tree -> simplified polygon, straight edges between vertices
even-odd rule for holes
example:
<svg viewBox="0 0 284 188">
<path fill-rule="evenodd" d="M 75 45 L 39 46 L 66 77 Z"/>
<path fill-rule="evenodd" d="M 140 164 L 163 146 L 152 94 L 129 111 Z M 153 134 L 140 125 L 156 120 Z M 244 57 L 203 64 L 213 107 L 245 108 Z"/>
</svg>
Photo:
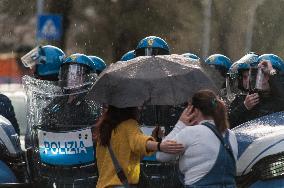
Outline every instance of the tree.
<svg viewBox="0 0 284 188">
<path fill-rule="evenodd" d="M 142 1 L 124 0 L 118 0 L 114 1 L 106 0 L 100 0 L 92 2 L 85 2 L 77 0 L 73 7 L 81 6 L 82 11 L 71 15 L 72 19 L 80 20 L 73 24 L 79 24 L 75 27 L 81 28 L 73 37 L 77 39 L 77 45 L 86 48 L 86 53 L 103 57 L 109 61 L 113 62 L 119 60 L 124 53 L 135 48 L 139 40 L 150 35 L 156 35 L 170 41 L 169 35 L 172 31 L 180 26 L 180 23 L 177 16 L 177 10 L 175 6 L 171 7 L 172 5 L 170 0 L 156 0 L 154 4 L 149 0 Z M 87 12 L 93 10 L 93 14 L 91 17 Z"/>
</svg>

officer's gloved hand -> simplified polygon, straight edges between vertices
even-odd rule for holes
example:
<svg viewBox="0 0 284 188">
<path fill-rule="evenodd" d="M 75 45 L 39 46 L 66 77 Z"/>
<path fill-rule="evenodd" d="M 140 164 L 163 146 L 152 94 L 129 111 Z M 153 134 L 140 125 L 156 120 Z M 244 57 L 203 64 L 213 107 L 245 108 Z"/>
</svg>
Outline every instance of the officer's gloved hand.
<svg viewBox="0 0 284 188">
<path fill-rule="evenodd" d="M 258 67 L 262 69 L 262 70 L 265 74 L 270 75 L 271 71 L 275 71 L 273 68 L 273 67 L 270 61 L 263 61 L 259 63 L 258 66 Z"/>
<path fill-rule="evenodd" d="M 248 111 L 249 110 L 250 110 L 259 103 L 259 95 L 258 93 L 254 93 L 252 94 L 248 94 L 245 99 L 244 104 Z"/>
</svg>

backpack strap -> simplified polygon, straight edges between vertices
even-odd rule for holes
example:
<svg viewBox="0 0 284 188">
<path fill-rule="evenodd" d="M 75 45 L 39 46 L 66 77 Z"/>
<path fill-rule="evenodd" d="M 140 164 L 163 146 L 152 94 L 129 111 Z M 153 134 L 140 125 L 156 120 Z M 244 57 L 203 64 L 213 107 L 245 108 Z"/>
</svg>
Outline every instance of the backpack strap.
<svg viewBox="0 0 284 188">
<path fill-rule="evenodd" d="M 229 132 L 230 131 L 226 130 L 225 135 L 226 140 L 228 140 L 228 143 L 226 143 L 226 142 L 221 134 L 216 128 L 214 125 L 208 122 L 205 122 L 201 124 L 209 128 L 217 137 L 220 141 L 221 143 L 224 147 L 229 153 L 234 160 L 235 162 L 236 160 L 234 156 L 232 148 L 229 141 Z"/>
<path fill-rule="evenodd" d="M 110 144 L 109 143 L 108 148 L 109 152 L 114 166 L 115 168 L 116 173 L 118 177 L 121 182 L 125 187 L 125 188 L 129 188 L 130 187 L 126 176 L 116 157 Z"/>
</svg>

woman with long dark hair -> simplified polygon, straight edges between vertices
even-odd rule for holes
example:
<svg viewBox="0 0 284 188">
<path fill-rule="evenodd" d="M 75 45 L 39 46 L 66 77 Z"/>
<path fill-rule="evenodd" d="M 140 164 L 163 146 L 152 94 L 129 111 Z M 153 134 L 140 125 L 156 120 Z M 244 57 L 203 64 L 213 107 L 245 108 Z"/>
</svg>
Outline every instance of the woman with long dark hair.
<svg viewBox="0 0 284 188">
<path fill-rule="evenodd" d="M 169 153 L 179 153 L 183 151 L 183 146 L 173 141 L 169 141 L 161 143 L 156 142 L 152 137 L 144 135 L 139 128 L 138 123 L 139 112 L 137 107 L 119 108 L 113 106 L 109 106 L 98 125 L 98 129 L 96 153 L 97 162 L 99 174 L 99 180 L 98 178 L 97 188 L 114 187 L 122 187 L 123 184 L 118 177 L 108 147 L 111 146 L 114 154 L 126 177 L 128 184 L 134 187 L 138 184 L 140 171 L 140 161 L 144 155 L 150 155 L 157 150 Z"/>
<path fill-rule="evenodd" d="M 236 187 L 235 181 L 236 171 L 237 147 L 237 142 L 234 133 L 228 129 L 229 127 L 227 116 L 226 108 L 223 102 L 217 97 L 215 93 L 209 90 L 202 90 L 194 94 L 188 107 L 184 111 L 181 116 L 180 119 L 172 131 L 164 140 L 173 140 L 184 145 L 185 149 L 184 153 L 179 158 L 179 167 L 181 180 L 185 187 L 190 188 L 197 188 L 202 187 L 211 188 L 232 188 Z M 178 155 L 172 154 L 166 154 L 162 152 L 157 152 L 157 159 L 161 161 L 168 161 L 176 159 Z"/>
</svg>

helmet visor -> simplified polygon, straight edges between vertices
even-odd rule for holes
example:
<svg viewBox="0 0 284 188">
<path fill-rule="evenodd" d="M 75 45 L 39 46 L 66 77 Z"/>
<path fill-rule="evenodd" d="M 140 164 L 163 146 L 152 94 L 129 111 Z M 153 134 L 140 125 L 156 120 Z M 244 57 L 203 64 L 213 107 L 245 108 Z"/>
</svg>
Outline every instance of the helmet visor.
<svg viewBox="0 0 284 188">
<path fill-rule="evenodd" d="M 254 67 L 256 68 L 250 68 L 249 77 L 249 82 L 250 90 L 254 91 L 255 90 L 265 90 L 267 89 L 265 82 L 265 75 L 262 69 L 260 68 Z"/>
<path fill-rule="evenodd" d="M 252 91 L 256 90 L 256 85 L 257 77 L 258 69 L 257 67 L 253 67 L 249 69 L 249 85 L 248 83 L 249 87 L 249 90 Z"/>
<path fill-rule="evenodd" d="M 233 101 L 236 95 L 240 93 L 240 91 L 238 87 L 238 81 L 237 74 L 235 73 L 228 73 L 226 79 L 226 84 L 227 98 L 229 101 Z"/>
<path fill-rule="evenodd" d="M 148 56 L 163 55 L 169 55 L 169 51 L 166 50 L 162 48 L 139 48 L 141 49 L 136 49 L 135 51 L 135 55 L 136 57 L 141 56 Z"/>
<path fill-rule="evenodd" d="M 23 64 L 25 67 L 29 67 L 29 68 L 34 66 L 35 65 L 36 65 L 40 58 L 40 51 L 41 47 L 37 47 L 33 49 L 22 57 L 21 56 L 21 60 Z"/>
<path fill-rule="evenodd" d="M 80 64 L 75 64 L 69 63 L 71 64 L 65 64 L 61 66 L 59 77 L 60 81 L 60 85 L 64 88 L 62 89 L 73 89 L 80 88 L 86 84 L 88 75 L 90 72 L 88 66 Z"/>
</svg>

